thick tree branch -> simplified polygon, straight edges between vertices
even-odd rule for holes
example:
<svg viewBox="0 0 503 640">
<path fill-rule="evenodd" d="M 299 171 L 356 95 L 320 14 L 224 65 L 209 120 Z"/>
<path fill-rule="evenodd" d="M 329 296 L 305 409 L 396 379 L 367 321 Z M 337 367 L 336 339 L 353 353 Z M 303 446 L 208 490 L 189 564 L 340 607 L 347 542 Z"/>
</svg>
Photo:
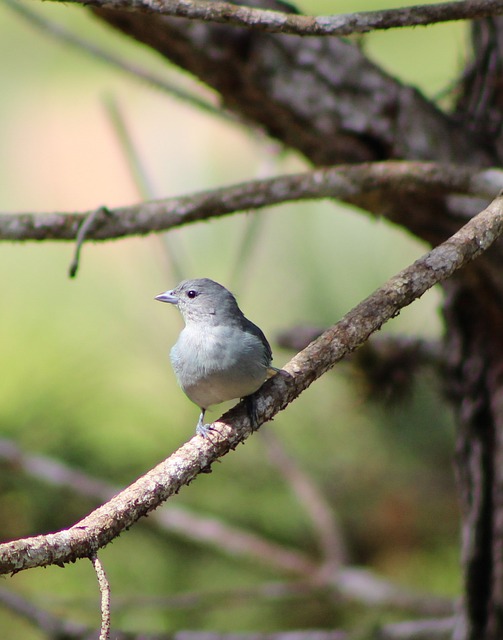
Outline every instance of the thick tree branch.
<svg viewBox="0 0 503 640">
<path fill-rule="evenodd" d="M 489 248 L 503 231 L 503 196 L 499 196 L 483 211 L 445 242 L 396 275 L 286 364 L 281 372 L 263 385 L 257 394 L 258 420 L 259 425 L 271 419 L 348 353 L 359 347 L 388 320 L 434 285 L 444 280 Z M 140 518 L 154 509 L 193 480 L 198 474 L 209 470 L 213 462 L 227 453 L 249 437 L 252 432 L 244 403 L 240 403 L 215 423 L 217 432 L 210 440 L 195 436 L 163 462 L 88 516 L 67 530 L 6 543 L 0 546 L 0 573 L 16 572 L 37 566 L 66 563 L 81 557 L 90 557 Z"/>
<path fill-rule="evenodd" d="M 86 232 L 86 239 L 104 240 L 163 231 L 194 222 L 220 217 L 238 211 L 252 210 L 286 202 L 327 198 L 335 198 L 389 217 L 392 221 L 409 226 L 414 222 L 409 218 L 389 209 L 389 192 L 409 197 L 412 194 L 435 194 L 439 196 L 462 194 L 487 199 L 493 198 L 503 186 L 503 171 L 495 169 L 475 170 L 469 166 L 415 162 L 383 162 L 340 166 L 262 180 L 257 180 L 191 195 L 153 201 L 112 209 L 101 208 L 92 226 Z M 82 225 L 93 212 L 81 213 L 25 213 L 0 215 L 0 240 L 75 240 Z M 448 238 L 459 226 L 459 220 L 438 220 L 438 234 Z"/>
<path fill-rule="evenodd" d="M 164 0 L 69 0 L 81 4 L 101 8 L 125 10 L 126 9 L 169 16 L 208 21 L 270 32 L 308 36 L 346 36 L 352 34 L 408 26 L 418 26 L 455 20 L 477 19 L 503 13 L 503 2 L 499 0 L 471 0 L 442 3 L 434 5 L 417 5 L 397 9 L 323 16 L 310 16 L 253 8 L 225 2 Z"/>
</svg>

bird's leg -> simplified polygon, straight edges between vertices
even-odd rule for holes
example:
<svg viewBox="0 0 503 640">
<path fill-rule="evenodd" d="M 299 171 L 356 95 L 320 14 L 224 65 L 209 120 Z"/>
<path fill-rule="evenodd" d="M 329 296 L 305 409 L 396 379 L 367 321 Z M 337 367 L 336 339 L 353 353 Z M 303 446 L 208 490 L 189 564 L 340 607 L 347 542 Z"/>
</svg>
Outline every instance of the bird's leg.
<svg viewBox="0 0 503 640">
<path fill-rule="evenodd" d="M 201 407 L 201 413 L 198 422 L 196 426 L 196 434 L 204 438 L 209 437 L 209 432 L 216 430 L 209 424 L 205 424 L 204 421 L 205 409 Z"/>
<path fill-rule="evenodd" d="M 244 397 L 243 399 L 247 409 L 248 416 L 250 420 L 252 431 L 256 431 L 258 428 L 258 411 L 257 406 L 256 399 L 254 394 Z"/>
</svg>

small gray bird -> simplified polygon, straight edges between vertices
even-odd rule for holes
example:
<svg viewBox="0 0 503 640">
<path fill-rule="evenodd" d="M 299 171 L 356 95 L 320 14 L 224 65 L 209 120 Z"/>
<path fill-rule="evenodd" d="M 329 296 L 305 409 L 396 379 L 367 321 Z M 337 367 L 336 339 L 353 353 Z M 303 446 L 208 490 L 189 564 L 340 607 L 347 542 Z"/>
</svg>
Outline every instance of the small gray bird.
<svg viewBox="0 0 503 640">
<path fill-rule="evenodd" d="M 209 424 L 204 424 L 205 411 L 211 406 L 236 398 L 246 398 L 252 427 L 255 423 L 255 407 L 252 394 L 259 389 L 267 378 L 271 367 L 272 353 L 271 348 L 261 329 L 246 318 L 240 309 L 233 294 L 212 279 L 205 278 L 183 281 L 176 288 L 156 296 L 156 300 L 177 305 L 186 323 L 170 353 L 171 362 L 179 384 L 189 399 L 200 407 L 201 412 L 196 429 L 196 434 L 206 437 L 211 428 Z"/>
</svg>

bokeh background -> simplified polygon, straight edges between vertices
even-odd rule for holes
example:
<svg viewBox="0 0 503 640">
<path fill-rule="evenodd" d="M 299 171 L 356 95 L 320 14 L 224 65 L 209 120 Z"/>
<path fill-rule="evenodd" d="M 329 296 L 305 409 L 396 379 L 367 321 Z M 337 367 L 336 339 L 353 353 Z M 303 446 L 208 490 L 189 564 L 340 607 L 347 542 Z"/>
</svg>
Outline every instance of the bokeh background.
<svg viewBox="0 0 503 640">
<path fill-rule="evenodd" d="M 427 249 L 404 232 L 353 208 L 323 201 L 278 207 L 178 229 L 166 235 L 84 245 L 77 279 L 67 278 L 74 247 L 64 242 L 1 243 L 0 252 L 1 295 L 0 332 L 0 437 L 16 442 L 26 452 L 47 455 L 114 485 L 126 486 L 192 436 L 199 410 L 177 388 L 167 355 L 183 323 L 175 310 L 152 299 L 184 277 L 212 277 L 235 291 L 244 312 L 264 329 L 272 344 L 277 367 L 293 355 L 277 347 L 274 336 L 295 324 L 327 326 Z M 72 212 L 131 204 L 148 197 L 166 197 L 308 168 L 302 158 L 233 123 L 203 113 L 56 40 L 29 25 L 7 5 L 0 2 L 0 176 L 0 210 L 4 212 Z M 459 590 L 457 506 L 452 468 L 453 424 L 434 374 L 421 377 L 408 397 L 395 405 L 371 402 L 349 364 L 343 364 L 317 382 L 264 429 L 271 430 L 325 495 L 342 525 L 352 564 L 368 566 L 401 586 L 452 597 Z M 229 598 L 221 595 L 285 578 L 269 568 L 139 523 L 101 553 L 113 589 L 113 625 L 133 630 L 216 629 L 222 631 L 271 631 L 301 628 L 364 627 L 393 613 L 343 606 L 316 593 L 293 605 L 291 599 Z M 316 542 L 309 519 L 268 454 L 267 442 L 258 434 L 179 494 L 172 502 L 317 556 Z M 360 40 L 367 53 L 389 72 L 446 106 L 467 54 L 466 26 L 458 24 L 375 33 Z M 0 463 L 0 538 L 6 540 L 68 527 L 95 507 L 95 502 L 28 476 L 11 463 Z M 2 584 L 50 611 L 91 625 L 99 622 L 97 586 L 90 562 L 30 571 L 11 577 Z M 114 33 L 78 6 L 31 2 L 31 10 L 217 104 L 211 92 L 146 49 Z M 440 291 L 431 291 L 382 331 L 433 338 L 441 336 Z M 304 1 L 296 4 L 306 13 L 330 13 L 383 8 L 381 2 Z M 2 637 L 38 640 L 42 634 L 7 610 L 0 608 Z M 146 179 L 139 185 L 119 134 L 114 108 L 120 115 Z M 194 600 L 169 600 L 182 594 L 198 594 Z"/>
</svg>

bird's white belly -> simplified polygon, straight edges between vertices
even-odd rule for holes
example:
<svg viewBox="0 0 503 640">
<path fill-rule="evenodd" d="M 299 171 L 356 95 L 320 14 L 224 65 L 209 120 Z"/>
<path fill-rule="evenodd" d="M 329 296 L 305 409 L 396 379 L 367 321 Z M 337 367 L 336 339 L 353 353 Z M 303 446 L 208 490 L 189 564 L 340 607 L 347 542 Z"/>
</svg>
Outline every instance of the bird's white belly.
<svg viewBox="0 0 503 640">
<path fill-rule="evenodd" d="M 208 332 L 194 331 L 186 328 L 181 333 L 179 339 L 171 351 L 171 359 L 176 376 L 181 387 L 188 397 L 202 409 L 232 399 L 244 397 L 253 393 L 262 385 L 267 376 L 267 363 L 264 357 L 264 346 L 256 336 L 240 332 L 237 337 L 232 328 L 213 328 Z"/>
<path fill-rule="evenodd" d="M 195 385 L 188 385 L 182 387 L 187 396 L 197 405 L 202 408 L 206 408 L 232 399 L 244 397 L 253 393 L 261 386 L 265 379 L 265 377 L 255 381 L 251 385 L 250 380 L 243 381 L 235 380 L 230 383 L 227 379 L 223 380 L 214 375 L 200 381 Z"/>
</svg>

